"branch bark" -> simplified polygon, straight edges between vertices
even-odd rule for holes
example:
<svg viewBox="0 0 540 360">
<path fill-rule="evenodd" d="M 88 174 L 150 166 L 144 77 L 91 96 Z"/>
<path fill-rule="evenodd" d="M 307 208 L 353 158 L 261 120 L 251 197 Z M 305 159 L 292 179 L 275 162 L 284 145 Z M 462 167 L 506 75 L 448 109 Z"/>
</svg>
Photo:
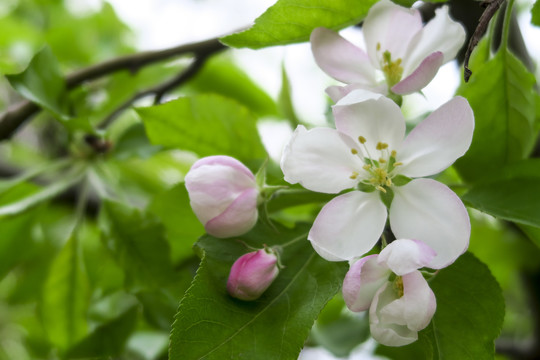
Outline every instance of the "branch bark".
<svg viewBox="0 0 540 360">
<path fill-rule="evenodd" d="M 144 66 L 176 57 L 186 54 L 191 54 L 197 58 L 205 58 L 212 54 L 225 49 L 225 46 L 219 42 L 218 37 L 204 41 L 182 45 L 167 49 L 156 51 L 149 51 L 118 57 L 74 72 L 66 77 L 66 85 L 69 90 L 87 81 L 91 81 L 118 71 L 124 70 L 128 70 L 134 73 Z M 0 141 L 8 139 L 30 118 L 40 110 L 40 106 L 26 100 L 9 107 L 7 111 L 0 116 Z"/>
</svg>

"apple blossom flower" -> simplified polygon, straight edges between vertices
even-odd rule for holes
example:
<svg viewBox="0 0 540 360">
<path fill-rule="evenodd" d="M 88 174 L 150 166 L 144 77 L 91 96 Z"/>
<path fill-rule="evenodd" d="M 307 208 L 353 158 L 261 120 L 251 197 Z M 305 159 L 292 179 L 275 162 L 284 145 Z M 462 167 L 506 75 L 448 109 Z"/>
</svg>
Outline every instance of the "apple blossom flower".
<svg viewBox="0 0 540 360">
<path fill-rule="evenodd" d="M 236 260 L 231 269 L 227 284 L 227 289 L 230 295 L 239 299 L 249 301 L 259 298 L 267 289 L 275 279 L 279 272 L 277 256 L 272 249 L 263 249 L 245 254 Z"/>
<path fill-rule="evenodd" d="M 321 27 L 314 30 L 311 35 L 312 52 L 319 67 L 330 76 L 348 85 L 343 87 L 339 86 L 328 87 L 327 92 L 335 102 L 351 91 L 360 88 L 387 95 L 392 93 L 401 95 L 410 94 L 421 90 L 433 79 L 441 66 L 454 58 L 464 43 L 466 36 L 464 28 L 458 23 L 450 19 L 447 6 L 437 9 L 435 17 L 423 27 L 419 10 L 405 8 L 395 4 L 388 0 L 381 0 L 371 7 L 362 26 L 367 51 L 362 50 L 332 31 Z"/>
<path fill-rule="evenodd" d="M 428 325 L 436 310 L 436 302 L 434 294 L 418 269 L 430 264 L 436 255 L 435 251 L 419 240 L 400 239 L 393 242 L 383 249 L 379 255 L 366 256 L 353 264 L 346 276 L 343 285 L 343 296 L 347 306 L 352 311 L 358 312 L 369 309 L 370 330 L 374 339 L 384 345 L 391 346 L 403 346 L 418 340 L 418 332 Z"/>
<path fill-rule="evenodd" d="M 196 216 L 204 226 L 207 233 L 216 237 L 223 238 L 242 235 L 250 230 L 256 223 L 258 216 L 257 206 L 259 195 L 259 191 L 255 177 L 251 171 L 239 161 L 229 156 L 209 156 L 196 161 L 185 177 L 185 183 L 190 199 L 190 204 Z"/>
<path fill-rule="evenodd" d="M 382 233 L 388 216 L 391 229 L 397 238 L 413 238 L 424 242 L 437 252 L 428 267 L 437 269 L 449 265 L 467 249 L 470 233 L 470 221 L 466 210 L 459 197 L 446 186 L 434 180 L 421 178 L 406 182 L 411 178 L 434 175 L 445 169 L 466 152 L 471 143 L 474 126 L 474 117 L 468 102 L 463 97 L 455 97 L 432 113 L 411 131 L 405 139 L 405 121 L 399 107 L 391 100 L 379 94 L 370 93 L 363 90 L 355 90 L 339 101 L 333 108 L 337 130 L 329 128 L 315 128 L 307 131 L 302 125 L 296 129 L 282 156 L 281 166 L 286 181 L 292 184 L 299 183 L 309 190 L 326 193 L 338 193 L 349 188 L 354 190 L 338 196 L 325 205 L 317 216 L 308 236 L 315 250 L 324 258 L 331 261 L 349 260 L 363 255 L 373 247 Z M 388 211 L 380 196 L 393 196 Z"/>
</svg>

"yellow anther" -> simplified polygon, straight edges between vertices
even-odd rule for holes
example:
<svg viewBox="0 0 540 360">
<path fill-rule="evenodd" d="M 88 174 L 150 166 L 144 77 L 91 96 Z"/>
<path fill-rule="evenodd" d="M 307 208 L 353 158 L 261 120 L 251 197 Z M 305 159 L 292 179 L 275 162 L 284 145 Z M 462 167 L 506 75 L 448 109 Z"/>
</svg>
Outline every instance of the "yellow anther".
<svg viewBox="0 0 540 360">
<path fill-rule="evenodd" d="M 380 51 L 381 47 L 381 45 L 379 41 L 376 45 L 376 50 L 379 51 Z"/>
<path fill-rule="evenodd" d="M 378 185 L 377 187 L 376 185 L 376 189 L 383 192 L 384 193 L 386 193 L 386 191 L 382 186 Z"/>
<path fill-rule="evenodd" d="M 390 187 L 391 185 L 392 187 L 392 182 L 390 178 L 389 177 L 386 181 L 386 186 Z"/>
<path fill-rule="evenodd" d="M 359 174 L 355 171 L 354 171 L 350 177 L 350 179 L 355 179 L 357 178 Z"/>
<path fill-rule="evenodd" d="M 366 142 L 367 140 L 362 136 L 359 136 L 358 139 L 361 144 L 367 143 Z"/>
<path fill-rule="evenodd" d="M 397 162 L 393 164 L 395 165 L 393 166 L 400 166 L 404 164 L 401 162 Z"/>
<path fill-rule="evenodd" d="M 366 170 L 370 170 L 372 166 L 368 164 L 367 164 L 363 166 L 363 169 Z"/>
<path fill-rule="evenodd" d="M 386 160 L 382 158 L 379 158 L 379 163 L 383 164 L 386 163 Z"/>
<path fill-rule="evenodd" d="M 354 155 L 358 154 L 358 151 L 356 149 L 352 148 L 351 151 L 352 154 Z"/>
<path fill-rule="evenodd" d="M 376 148 L 378 150 L 382 150 L 388 148 L 388 144 L 380 142 L 378 142 Z"/>
<path fill-rule="evenodd" d="M 394 150 L 392 150 L 391 153 L 391 157 L 395 157 L 394 158 L 397 156 L 397 152 Z"/>
<path fill-rule="evenodd" d="M 404 295 L 404 289 L 403 280 L 401 276 L 399 276 L 395 279 L 394 284 L 394 288 L 400 298 Z"/>
<path fill-rule="evenodd" d="M 398 67 L 402 62 L 402 59 L 400 58 L 398 58 L 395 63 Z"/>
</svg>

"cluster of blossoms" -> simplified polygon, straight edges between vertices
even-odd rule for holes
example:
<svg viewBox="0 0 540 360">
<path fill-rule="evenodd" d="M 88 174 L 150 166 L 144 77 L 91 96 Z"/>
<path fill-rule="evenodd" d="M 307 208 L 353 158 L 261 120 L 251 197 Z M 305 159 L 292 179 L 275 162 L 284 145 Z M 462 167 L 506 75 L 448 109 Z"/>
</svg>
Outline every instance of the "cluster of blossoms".
<svg viewBox="0 0 540 360">
<path fill-rule="evenodd" d="M 468 247 L 471 221 L 460 198 L 445 185 L 427 177 L 439 174 L 469 149 L 474 129 L 474 116 L 468 103 L 463 97 L 455 97 L 430 114 L 406 136 L 406 124 L 399 105 L 400 96 L 419 91 L 432 80 L 441 65 L 454 57 L 465 40 L 464 29 L 449 18 L 447 7 L 439 9 L 434 19 L 423 27 L 418 10 L 400 7 L 387 0 L 381 0 L 371 8 L 363 24 L 367 53 L 328 29 L 316 28 L 311 37 L 313 54 L 319 66 L 331 76 L 347 84 L 342 87 L 332 86 L 326 91 L 336 103 L 332 108 L 336 128 L 306 128 L 299 125 L 283 153 L 281 167 L 286 181 L 316 192 L 340 194 L 324 206 L 313 223 L 308 238 L 316 252 L 328 261 L 349 261 L 351 265 L 343 284 L 343 296 L 350 311 L 369 311 L 371 334 L 380 343 L 391 346 L 401 346 L 416 341 L 418 332 L 429 324 L 436 308 L 436 299 L 420 268 L 440 269 L 452 264 Z M 185 179 L 193 210 L 209 234 L 219 237 L 233 237 L 249 231 L 258 219 L 257 206 L 261 201 L 261 188 L 255 176 L 237 160 L 224 156 L 213 156 L 196 161 Z M 277 253 L 270 249 L 263 249 L 241 256 L 232 267 L 227 286 L 230 295 L 243 300 L 255 300 L 268 288 L 279 272 Z M 378 255 L 365 256 L 382 237 L 382 249 Z M 388 222 L 395 239 L 388 244 L 383 234 Z"/>
</svg>

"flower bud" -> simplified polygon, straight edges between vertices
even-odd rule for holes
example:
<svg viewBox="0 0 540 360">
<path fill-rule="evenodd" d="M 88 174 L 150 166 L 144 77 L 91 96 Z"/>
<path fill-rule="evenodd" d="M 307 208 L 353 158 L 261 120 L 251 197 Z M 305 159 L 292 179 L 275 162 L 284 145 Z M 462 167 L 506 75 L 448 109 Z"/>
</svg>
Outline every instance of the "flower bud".
<svg viewBox="0 0 540 360">
<path fill-rule="evenodd" d="M 210 156 L 198 160 L 191 168 L 185 178 L 185 183 L 190 199 L 190 204 L 195 214 L 204 226 L 207 233 L 216 237 L 223 238 L 242 235 L 250 230 L 255 224 L 258 217 L 257 204 L 259 193 L 255 177 L 251 171 L 236 159 L 226 156 Z"/>
<path fill-rule="evenodd" d="M 230 295 L 239 299 L 249 301 L 254 300 L 260 297 L 272 283 L 279 273 L 279 269 L 277 265 L 277 256 L 271 249 L 262 249 L 257 251 L 251 252 L 244 255 L 237 259 L 231 268 L 227 284 L 227 289 Z"/>
</svg>

